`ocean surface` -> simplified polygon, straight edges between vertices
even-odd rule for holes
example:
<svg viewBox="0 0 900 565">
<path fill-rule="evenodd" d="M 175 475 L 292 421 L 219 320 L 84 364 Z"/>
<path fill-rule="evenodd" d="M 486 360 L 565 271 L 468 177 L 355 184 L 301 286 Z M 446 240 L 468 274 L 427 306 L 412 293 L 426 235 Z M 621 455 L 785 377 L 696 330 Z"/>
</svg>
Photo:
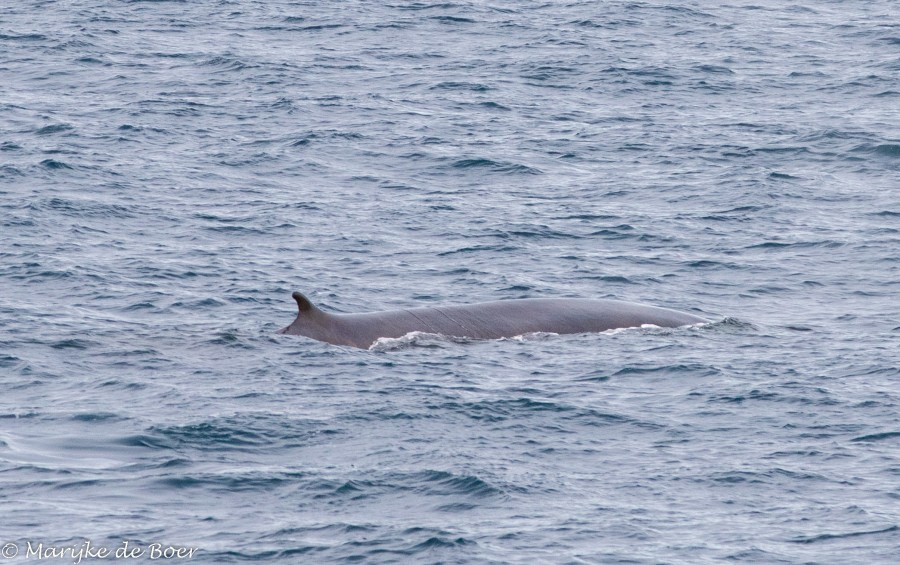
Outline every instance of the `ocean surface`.
<svg viewBox="0 0 900 565">
<path fill-rule="evenodd" d="M 804 2 L 383 2 L 2 0 L 0 29 L 0 562 L 21 563 L 664 563 L 900 563 L 900 5 L 894 0 Z M 684 310 L 713 320 L 706 326 L 476 341 L 416 333 L 359 350 L 274 333 L 295 317 L 294 289 L 332 312 L 354 312 L 531 297 L 615 298 Z"/>
</svg>

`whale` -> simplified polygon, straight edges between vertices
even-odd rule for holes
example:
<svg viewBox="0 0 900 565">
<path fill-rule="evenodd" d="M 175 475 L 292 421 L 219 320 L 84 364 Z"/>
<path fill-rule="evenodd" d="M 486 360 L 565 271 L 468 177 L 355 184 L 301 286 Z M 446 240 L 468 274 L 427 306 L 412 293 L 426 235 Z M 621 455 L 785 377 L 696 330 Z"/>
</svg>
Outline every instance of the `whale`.
<svg viewBox="0 0 900 565">
<path fill-rule="evenodd" d="M 559 298 L 533 298 L 501 300 L 461 305 L 433 306 L 349 314 L 331 313 L 319 308 L 300 292 L 293 292 L 292 297 L 298 305 L 298 314 L 291 324 L 278 331 L 279 334 L 303 336 L 327 343 L 368 349 L 380 338 L 399 338 L 416 331 L 454 338 L 493 339 L 507 338 L 534 333 L 574 334 L 605 331 L 613 329 L 642 327 L 648 325 L 669 328 L 707 323 L 710 321 L 693 314 L 650 305 L 607 299 Z"/>
</svg>

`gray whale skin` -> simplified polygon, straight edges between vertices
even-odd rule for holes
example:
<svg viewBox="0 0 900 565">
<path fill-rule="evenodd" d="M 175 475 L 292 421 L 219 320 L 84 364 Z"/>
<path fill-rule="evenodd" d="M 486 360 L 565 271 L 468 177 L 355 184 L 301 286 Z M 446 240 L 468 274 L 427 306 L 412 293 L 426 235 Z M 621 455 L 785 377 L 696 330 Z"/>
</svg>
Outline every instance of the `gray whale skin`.
<svg viewBox="0 0 900 565">
<path fill-rule="evenodd" d="M 647 324 L 663 327 L 676 327 L 704 323 L 709 321 L 691 314 L 642 304 L 611 300 L 551 298 L 513 299 L 462 305 L 416 308 L 355 314 L 332 314 L 318 308 L 299 291 L 292 294 L 300 310 L 295 320 L 288 326 L 280 330 L 279 334 L 298 335 L 337 345 L 346 345 L 366 349 L 380 338 L 399 338 L 411 332 L 423 332 L 453 337 L 484 339 L 495 339 L 537 332 L 568 334 L 605 331 L 610 329 L 638 327 Z"/>
</svg>

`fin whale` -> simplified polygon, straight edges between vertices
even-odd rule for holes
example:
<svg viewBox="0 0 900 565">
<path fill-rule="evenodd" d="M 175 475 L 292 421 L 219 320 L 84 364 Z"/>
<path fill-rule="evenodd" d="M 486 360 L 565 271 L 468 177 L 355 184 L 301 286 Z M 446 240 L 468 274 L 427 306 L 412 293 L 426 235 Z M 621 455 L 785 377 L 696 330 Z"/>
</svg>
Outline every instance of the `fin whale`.
<svg viewBox="0 0 900 565">
<path fill-rule="evenodd" d="M 298 335 L 337 345 L 346 345 L 365 349 L 371 347 L 378 338 L 397 338 L 416 331 L 455 337 L 481 339 L 495 339 L 539 332 L 566 334 L 599 332 L 611 329 L 638 327 L 647 324 L 663 327 L 676 327 L 709 322 L 692 314 L 664 308 L 628 302 L 611 300 L 559 298 L 512 299 L 471 304 L 414 308 L 354 314 L 336 314 L 321 310 L 299 291 L 291 295 L 298 304 L 298 315 L 290 325 L 280 330 L 279 334 Z"/>
</svg>

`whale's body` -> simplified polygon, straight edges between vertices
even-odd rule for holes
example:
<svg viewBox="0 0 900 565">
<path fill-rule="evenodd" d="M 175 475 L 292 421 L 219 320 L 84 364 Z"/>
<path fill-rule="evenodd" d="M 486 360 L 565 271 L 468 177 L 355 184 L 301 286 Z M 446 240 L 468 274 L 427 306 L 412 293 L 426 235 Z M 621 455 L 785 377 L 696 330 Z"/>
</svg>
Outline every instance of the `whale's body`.
<svg viewBox="0 0 900 565">
<path fill-rule="evenodd" d="M 413 332 L 424 332 L 453 337 L 481 339 L 495 339 L 539 332 L 566 334 L 607 331 L 611 329 L 637 327 L 652 325 L 663 327 L 676 327 L 709 322 L 704 319 L 688 313 L 648 305 L 612 300 L 545 298 L 504 300 L 463 305 L 416 308 L 355 314 L 332 314 L 319 309 L 298 291 L 291 294 L 300 308 L 296 319 L 278 333 L 304 336 L 332 344 L 368 348 L 380 338 L 397 338 Z"/>
</svg>

